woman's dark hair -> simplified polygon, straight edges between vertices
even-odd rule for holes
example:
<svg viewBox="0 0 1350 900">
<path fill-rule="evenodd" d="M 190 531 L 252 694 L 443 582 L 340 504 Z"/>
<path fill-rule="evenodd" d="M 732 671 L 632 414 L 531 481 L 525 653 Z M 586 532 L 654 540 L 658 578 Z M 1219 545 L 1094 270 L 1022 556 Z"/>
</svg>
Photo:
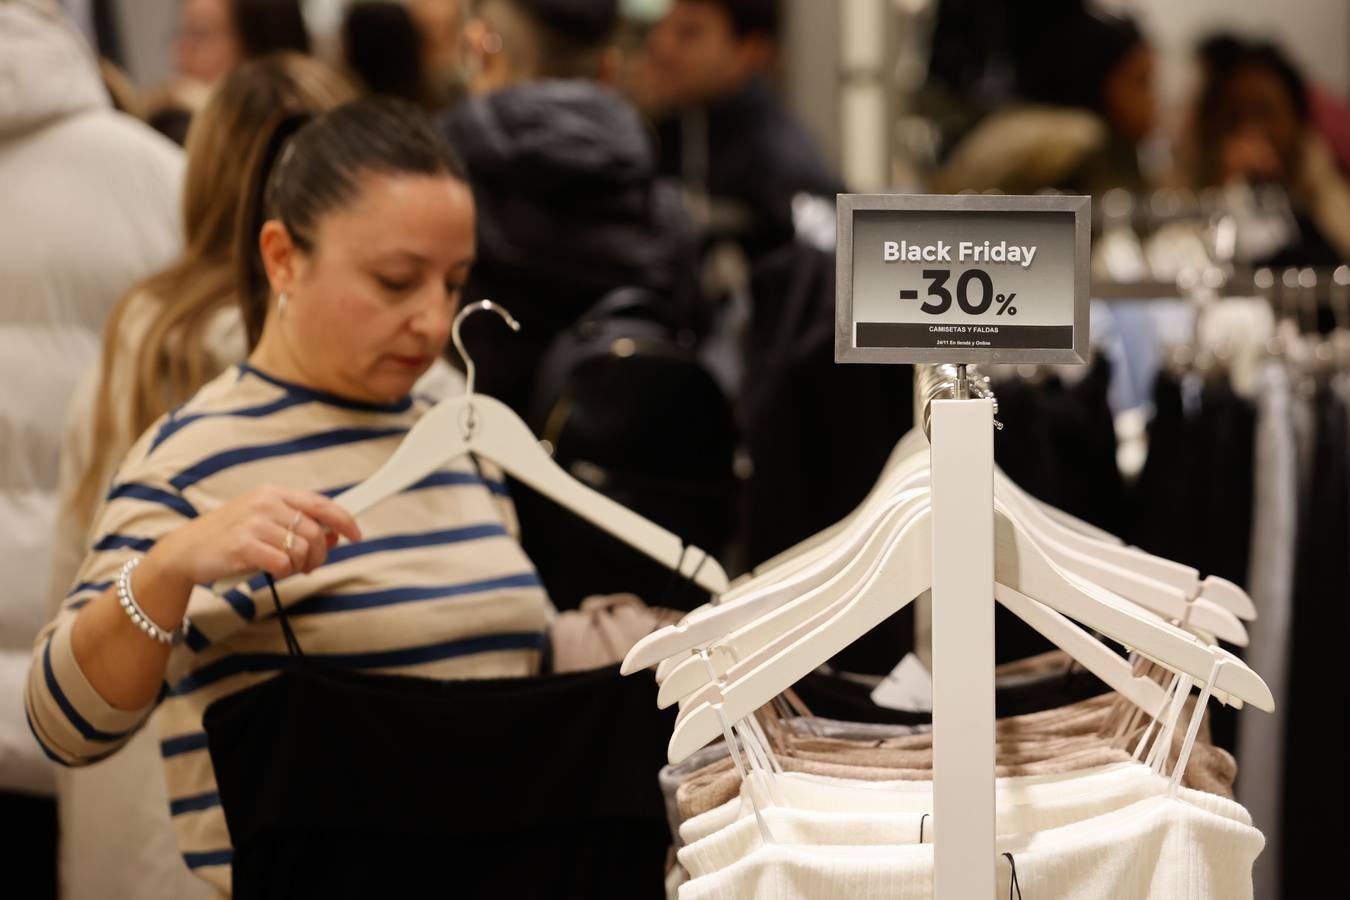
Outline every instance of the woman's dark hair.
<svg viewBox="0 0 1350 900">
<path fill-rule="evenodd" d="M 232 0 L 231 9 L 243 56 L 247 58 L 257 58 L 273 52 L 287 50 L 310 53 L 311 43 L 298 0 Z"/>
<path fill-rule="evenodd" d="M 714 6 L 720 7 L 729 17 L 733 31 L 737 38 L 743 38 L 751 36 L 763 36 L 775 41 L 781 37 L 783 12 L 781 0 L 704 0 Z"/>
<path fill-rule="evenodd" d="M 1215 32 L 1204 38 L 1196 45 L 1196 54 L 1203 65 L 1207 75 L 1226 68 L 1231 65 L 1232 61 L 1243 53 L 1247 45 L 1242 39 L 1228 32 Z"/>
<path fill-rule="evenodd" d="M 1025 98 L 1037 102 L 1087 109 L 1100 113 L 1104 112 L 1104 88 L 1108 78 L 1135 48 L 1146 45 L 1145 37 L 1133 19 L 1120 16 L 1111 16 L 1083 11 L 1070 17 L 1057 29 L 1044 35 L 1044 43 L 1032 54 L 1028 54 L 1019 68 L 1019 90 Z"/>
<path fill-rule="evenodd" d="M 311 118 L 303 115 L 279 115 L 275 126 L 253 151 L 254 183 L 248 187 L 247 202 L 241 205 L 237 232 L 236 259 L 240 269 L 240 302 L 250 347 L 255 346 L 262 333 L 270 292 L 258 245 L 259 232 L 266 221 L 274 218 L 284 225 L 294 243 L 305 252 L 312 251 L 317 222 L 323 215 L 346 206 L 356 195 L 362 174 L 444 175 L 467 182 L 467 171 L 458 156 L 435 130 L 422 110 L 407 101 L 385 97 L 369 97 L 334 108 Z"/>
<path fill-rule="evenodd" d="M 349 6 L 342 29 L 345 63 L 370 92 L 402 98 L 420 103 L 424 100 L 425 90 L 421 62 L 422 56 L 421 37 L 409 12 L 402 4 L 388 0 L 362 0 Z"/>
</svg>

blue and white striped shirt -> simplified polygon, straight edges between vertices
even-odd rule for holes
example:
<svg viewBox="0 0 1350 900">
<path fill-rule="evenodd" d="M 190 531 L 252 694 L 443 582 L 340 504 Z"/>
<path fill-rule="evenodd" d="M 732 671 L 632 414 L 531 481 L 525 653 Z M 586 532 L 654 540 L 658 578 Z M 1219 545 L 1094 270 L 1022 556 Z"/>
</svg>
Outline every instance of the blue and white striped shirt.
<svg viewBox="0 0 1350 900">
<path fill-rule="evenodd" d="M 429 405 L 413 399 L 385 406 L 356 403 L 277 380 L 245 364 L 229 369 L 178 410 L 158 422 L 132 447 L 97 518 L 92 547 L 60 612 L 39 637 L 26 695 L 30 725 L 50 757 L 66 765 L 90 762 L 114 753 L 150 714 L 151 708 L 125 712 L 110 705 L 87 683 L 71 652 L 70 633 L 77 609 L 110 586 L 125 559 L 145 552 L 174 528 L 265 482 L 335 495 L 373 474 Z M 444 678 L 525 676 L 536 673 L 551 607 L 531 564 L 516 541 L 514 515 L 503 482 L 462 457 L 360 516 L 363 541 L 336 547 L 320 569 L 276 583 L 304 652 L 352 668 Z M 264 581 L 259 577 L 220 596 L 200 587 L 190 599 L 191 632 L 171 657 L 158 713 L 170 809 L 186 863 L 225 894 L 229 892 L 230 845 L 200 720 L 210 702 L 267 678 L 287 662 L 285 643 Z"/>
</svg>

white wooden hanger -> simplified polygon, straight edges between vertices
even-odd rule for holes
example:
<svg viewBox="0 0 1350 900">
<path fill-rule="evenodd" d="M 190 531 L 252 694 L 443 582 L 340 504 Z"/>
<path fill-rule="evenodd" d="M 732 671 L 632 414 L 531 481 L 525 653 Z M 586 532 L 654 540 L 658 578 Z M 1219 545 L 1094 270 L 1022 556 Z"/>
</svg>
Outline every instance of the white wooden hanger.
<svg viewBox="0 0 1350 900">
<path fill-rule="evenodd" d="M 720 734 L 719 717 L 732 721 L 743 718 L 875 626 L 931 585 L 931 512 L 926 508 L 908 520 L 890 541 L 882 565 L 863 588 L 827 621 L 785 649 L 770 655 L 761 654 L 737 664 L 719 686 L 720 702 L 687 706 L 682 712 L 671 741 L 669 758 L 676 763 Z M 1093 586 L 1074 583 L 1064 576 L 1014 519 L 996 504 L 995 526 L 997 583 L 995 593 L 1015 590 L 1135 650 L 1162 665 L 1203 680 L 1211 669 L 1217 648 L 1206 647 L 1190 635 Z M 1237 660 L 1222 669 L 1217 689 L 1266 710 L 1273 708 L 1273 698 L 1261 678 Z"/>
<path fill-rule="evenodd" d="M 605 531 L 715 594 L 726 590 L 728 582 L 721 565 L 702 549 L 687 547 L 679 537 L 571 477 L 544 451 L 535 435 L 511 409 L 493 397 L 474 393 L 475 367 L 461 340 L 460 329 L 465 318 L 481 309 L 496 312 L 515 331 L 521 327 L 504 308 L 486 299 L 462 309 L 455 319 L 451 337 L 466 366 L 466 394 L 441 401 L 415 425 L 391 458 L 368 479 L 335 499 L 355 515 L 425 477 L 451 459 L 468 454 L 487 459 L 523 483 Z"/>
<path fill-rule="evenodd" d="M 644 637 L 631 649 L 622 666 L 624 675 L 656 664 L 658 682 L 664 682 L 672 670 L 689 659 L 683 651 L 696 649 L 750 621 L 789 598 L 791 593 L 765 593 L 779 582 L 790 583 L 794 575 L 820 564 L 836 571 L 843 562 L 838 556 L 842 548 L 855 546 L 859 537 L 854 529 L 870 527 L 888 510 L 888 505 L 927 465 L 928 442 L 920 430 L 914 428 L 903 436 L 889 458 L 878 480 L 862 503 L 843 520 L 782 554 L 760 567 L 752 580 L 741 579 L 714 604 L 706 604 L 694 610 L 679 623 Z"/>
<path fill-rule="evenodd" d="M 731 677 L 736 664 L 747 657 L 777 653 L 804 636 L 857 595 L 866 580 L 854 578 L 845 591 L 822 612 L 813 613 L 810 607 L 814 597 L 804 597 L 780 614 L 751 623 L 708 648 L 705 655 L 690 658 L 694 666 L 683 664 L 674 669 L 659 690 L 658 706 L 664 707 L 679 699 L 687 710 L 719 699 L 719 680 Z M 1148 678 L 1135 675 L 1131 664 L 1059 613 L 1016 592 L 997 595 L 1000 602 L 1110 686 L 1153 717 L 1162 710 L 1163 689 Z M 896 513 L 855 561 L 857 568 L 875 572 L 890 544 L 881 531 L 893 533 L 925 507 L 921 500 Z M 897 610 L 910 601 L 905 599 L 897 603 Z M 850 573 L 841 573 L 841 578 L 846 579 Z"/>
<path fill-rule="evenodd" d="M 1201 583 L 1196 570 L 1154 556 L 1118 541 L 1104 542 L 1065 525 L 1053 515 L 1058 511 L 1031 497 L 996 468 L 996 492 L 1034 534 L 1056 562 L 1168 618 L 1179 621 L 1200 634 L 1213 635 L 1238 646 L 1247 646 L 1248 634 L 1233 609 L 1255 615 L 1249 597 L 1234 585 L 1212 577 Z M 635 646 L 625 662 L 624 672 L 658 663 L 657 678 L 664 685 L 673 670 L 683 666 L 686 675 L 666 692 L 668 699 L 695 681 L 694 662 L 678 655 L 754 619 L 781 599 L 803 571 L 814 571 L 849 542 L 848 538 L 861 523 L 873 523 L 892 491 L 914 481 L 928 447 L 921 431 L 915 428 L 900 441 L 870 494 L 846 519 L 761 566 L 753 579 L 740 581 L 713 604 L 693 611 L 680 625 L 646 637 Z M 1225 607 L 1209 600 L 1207 590 L 1228 603 Z"/>
<path fill-rule="evenodd" d="M 751 657 L 800 624 L 813 621 L 850 598 L 875 572 L 894 533 L 905 525 L 924 505 L 925 495 L 917 491 L 907 492 L 890 507 L 875 527 L 867 529 L 867 540 L 851 553 L 846 564 L 813 590 L 790 596 L 779 602 L 757 604 L 758 599 L 773 599 L 771 594 L 764 598 L 753 598 L 738 605 L 735 615 L 710 624 L 700 621 L 700 627 L 724 626 L 733 620 L 732 631 L 723 631 L 705 647 L 715 669 L 723 671 L 736 661 Z M 710 683 L 708 664 L 698 655 L 687 655 L 662 679 L 658 693 L 658 706 L 663 708 L 684 699 Z M 742 614 L 757 607 L 760 611 L 748 616 Z"/>
<path fill-rule="evenodd" d="M 733 588 L 717 606 L 700 609 L 679 624 L 644 637 L 630 653 L 624 667 L 642 667 L 654 658 L 664 658 L 658 673 L 661 706 L 676 702 L 708 682 L 706 668 L 695 656 L 667 662 L 684 651 L 705 645 L 757 620 L 803 591 L 817 587 L 828 572 L 845 572 L 852 568 L 848 561 L 860 546 L 861 532 L 872 528 L 892 507 L 868 511 L 865 506 L 878 501 L 876 493 L 827 540 L 784 564 L 792 573 L 776 581 L 765 576 Z M 1181 591 L 1133 571 L 1103 561 L 1057 541 L 1063 530 L 1048 525 L 1035 503 L 1028 503 L 1018 491 L 1008 491 L 1004 498 L 1007 509 L 1028 515 L 1022 522 L 1054 562 L 1167 618 L 1178 620 L 1204 634 L 1215 635 L 1243 647 L 1247 641 L 1246 629 L 1232 613 L 1204 600 L 1188 601 Z M 893 470 L 904 474 L 896 487 L 912 489 L 896 496 L 914 498 L 913 489 L 926 484 L 927 474 L 913 459 Z M 732 650 L 737 657 L 748 655 L 770 640 L 763 626 L 743 636 Z M 795 606 L 814 603 L 817 611 L 838 600 L 837 592 L 827 601 L 812 593 Z M 1150 558 L 1141 551 L 1130 550 L 1131 555 Z"/>
<path fill-rule="evenodd" d="M 544 451 L 534 433 L 508 406 L 489 396 L 474 393 L 475 367 L 461 340 L 460 327 L 469 315 L 486 309 L 496 313 L 515 331 L 521 326 L 504 308 L 486 299 L 462 309 L 453 323 L 453 342 L 467 366 L 465 395 L 443 399 L 420 418 L 387 461 L 368 478 L 334 499 L 354 517 L 424 478 L 452 459 L 470 454 L 492 462 L 529 487 L 714 594 L 727 590 L 728 581 L 722 566 L 704 550 L 686 545 L 679 537 L 571 477 Z"/>
<path fill-rule="evenodd" d="M 767 576 L 785 568 L 799 557 L 823 544 L 870 508 L 883 499 L 888 492 L 888 484 L 897 478 L 897 469 L 912 464 L 927 447 L 926 440 L 919 429 L 912 429 L 903 435 L 891 453 L 876 482 L 862 502 L 842 520 L 754 567 L 752 571 L 733 582 L 731 589 L 722 599 L 730 599 L 735 596 L 738 587 L 749 579 Z"/>
<path fill-rule="evenodd" d="M 886 506 L 881 505 L 856 519 L 840 530 L 826 543 L 793 561 L 793 571 L 779 579 L 757 579 L 729 590 L 726 601 L 700 608 L 675 625 L 644 637 L 629 653 L 628 660 L 647 660 L 647 665 L 703 645 L 816 588 L 837 576 L 871 536 L 878 523 L 895 508 L 895 504 L 910 499 L 917 499 L 919 492 L 904 490 L 908 482 L 902 480 L 897 486 L 898 492 Z M 637 668 L 645 667 L 634 662 Z"/>
<path fill-rule="evenodd" d="M 1256 609 L 1249 596 L 1234 584 L 1216 576 L 1209 576 L 1202 581 L 1196 568 L 1152 555 L 1136 547 L 1126 546 L 1123 541 L 1099 530 L 1093 535 L 1074 527 L 1067 527 L 1060 517 L 1068 515 L 1032 497 L 1000 470 L 995 468 L 995 482 L 1001 496 L 1012 504 L 1027 519 L 1041 521 L 1045 530 L 1053 530 L 1060 542 L 1102 560 L 1171 586 L 1181 592 L 1187 600 L 1204 598 L 1229 611 L 1241 620 L 1252 621 L 1257 617 Z"/>
<path fill-rule="evenodd" d="M 680 700 L 689 706 L 709 697 L 707 690 L 715 675 L 724 676 L 736 662 L 783 647 L 789 636 L 800 636 L 809 625 L 823 621 L 847 599 L 852 596 L 861 580 L 857 573 L 869 570 L 885 546 L 885 536 L 878 534 L 828 584 L 816 591 L 793 600 L 780 609 L 773 608 L 773 614 L 754 619 L 707 646 L 707 658 L 689 656 L 669 669 L 658 691 L 658 705 L 664 708 Z M 1151 681 L 1148 686 L 1139 685 L 1129 664 L 1066 619 L 1035 601 L 1018 602 L 1019 594 L 997 596 L 1003 604 L 1055 644 L 1072 655 L 1119 692 L 1155 714 L 1159 695 Z M 891 512 L 878 532 L 890 530 L 921 507 L 928 497 L 920 492 L 910 491 L 905 501 L 906 508 Z"/>
<path fill-rule="evenodd" d="M 1232 612 L 1202 597 L 1191 599 L 1200 587 L 1198 579 L 1193 579 L 1185 589 L 1151 576 L 1167 571 L 1157 564 L 1174 565 L 1137 549 L 1107 545 L 1075 534 L 1060 526 L 1043 513 L 1044 506 L 1023 493 L 1008 477 L 995 467 L 995 494 L 1035 537 L 1053 561 L 1066 569 L 1163 616 L 1239 646 L 1248 646 L 1248 634 L 1240 619 Z"/>
<path fill-rule="evenodd" d="M 1056 530 L 1062 543 L 1180 590 L 1187 602 L 1202 598 L 1232 613 L 1241 621 L 1254 621 L 1258 614 L 1249 595 L 1230 581 L 1212 575 L 1202 579 L 1195 568 L 1156 556 L 1126 544 L 1119 538 L 1032 497 L 996 468 L 996 482 L 1001 492 L 1014 492 L 1024 508 L 1036 508 L 1046 527 Z M 902 437 L 886 463 L 876 485 L 863 502 L 848 518 L 756 567 L 753 576 L 768 575 L 804 552 L 822 543 L 885 493 L 885 485 L 895 469 L 915 454 L 926 449 L 927 443 L 921 429 L 915 428 Z M 1221 627 L 1209 629 L 1230 642 L 1245 646 L 1245 640 L 1236 636 L 1236 629 Z M 1212 613 L 1202 611 L 1198 613 L 1202 621 L 1212 618 Z M 735 586 L 739 586 L 750 576 L 743 576 Z"/>
<path fill-rule="evenodd" d="M 1046 527 L 1056 531 L 1060 541 L 1118 566 L 1151 578 L 1180 590 L 1188 600 L 1204 599 L 1232 613 L 1240 620 L 1253 622 L 1257 617 L 1257 610 L 1249 595 L 1231 581 L 1212 575 L 1202 579 L 1195 568 L 1150 554 L 1136 547 L 1126 545 L 1123 540 L 1031 496 L 996 467 L 995 472 L 996 485 L 1007 500 L 1010 492 L 1020 500 L 1023 511 L 1038 511 Z M 883 475 L 902 458 L 926 443 L 921 430 L 916 428 L 903 437 L 883 470 Z M 1245 647 L 1245 641 L 1225 636 L 1221 627 L 1217 633 L 1226 640 Z"/>
</svg>

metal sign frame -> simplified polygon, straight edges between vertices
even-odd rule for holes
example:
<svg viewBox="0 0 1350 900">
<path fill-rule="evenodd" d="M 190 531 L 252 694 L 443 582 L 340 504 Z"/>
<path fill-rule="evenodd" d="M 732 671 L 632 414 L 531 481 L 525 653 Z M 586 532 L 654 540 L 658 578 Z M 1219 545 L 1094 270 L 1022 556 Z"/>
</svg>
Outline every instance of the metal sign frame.
<svg viewBox="0 0 1350 900">
<path fill-rule="evenodd" d="M 839 194 L 837 200 L 836 310 L 835 363 L 971 363 L 1085 364 L 1088 358 L 1089 332 L 1091 203 L 1087 196 L 1018 196 L 870 194 Z M 910 212 L 938 212 L 1073 213 L 1075 232 L 1073 349 L 975 348 L 893 348 L 855 347 L 853 319 L 854 212 L 862 210 Z"/>
</svg>

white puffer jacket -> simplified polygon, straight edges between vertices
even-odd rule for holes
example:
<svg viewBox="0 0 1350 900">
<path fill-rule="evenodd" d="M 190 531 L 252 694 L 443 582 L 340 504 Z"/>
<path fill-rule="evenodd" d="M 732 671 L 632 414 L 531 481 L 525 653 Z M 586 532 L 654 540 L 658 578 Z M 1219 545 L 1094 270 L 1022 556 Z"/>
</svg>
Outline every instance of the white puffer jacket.
<svg viewBox="0 0 1350 900">
<path fill-rule="evenodd" d="M 178 148 L 144 125 L 111 109 L 89 49 L 52 0 L 0 0 L 0 573 L 5 585 L 0 597 L 0 789 L 50 794 L 54 786 L 51 768 L 27 728 L 22 694 L 35 636 L 47 615 L 46 591 L 65 409 L 73 387 L 96 355 L 105 318 L 121 293 L 171 260 L 181 243 L 179 200 L 184 162 Z"/>
</svg>

